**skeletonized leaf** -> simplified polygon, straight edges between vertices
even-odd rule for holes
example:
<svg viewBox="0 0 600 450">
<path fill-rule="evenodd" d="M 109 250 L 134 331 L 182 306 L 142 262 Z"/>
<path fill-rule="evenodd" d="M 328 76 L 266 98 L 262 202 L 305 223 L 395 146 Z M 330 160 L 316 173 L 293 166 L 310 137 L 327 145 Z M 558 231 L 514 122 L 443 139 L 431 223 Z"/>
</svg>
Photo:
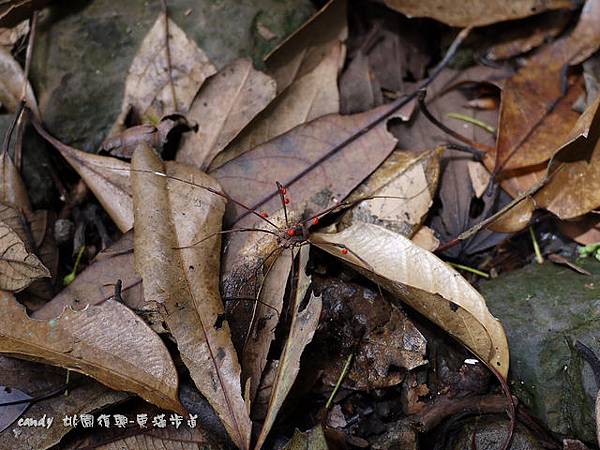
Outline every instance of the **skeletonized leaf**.
<svg viewBox="0 0 600 450">
<path fill-rule="evenodd" d="M 193 102 L 187 115 L 188 119 L 197 123 L 199 129 L 194 133 L 189 133 L 184 136 L 182 145 L 177 154 L 177 160 L 188 163 L 205 170 L 213 160 L 238 134 L 251 120 L 274 99 L 276 91 L 276 84 L 272 78 L 254 68 L 251 61 L 247 59 L 239 59 L 230 64 L 213 76 L 203 85 Z"/>
<path fill-rule="evenodd" d="M 275 337 L 275 330 L 280 318 L 279 315 L 282 309 L 287 281 L 292 265 L 290 250 L 285 250 L 273 261 L 267 261 L 266 276 L 255 308 L 254 327 L 247 336 L 245 345 L 242 352 L 243 380 L 249 379 L 250 385 L 250 400 L 254 400 L 259 388 L 264 370 L 267 364 L 267 358 L 271 343 Z"/>
<path fill-rule="evenodd" d="M 179 111 L 183 112 L 187 111 L 196 93 L 206 78 L 213 74 L 216 70 L 204 52 L 170 19 L 161 13 L 143 41 L 130 67 L 126 81 L 122 109 L 113 131 L 123 125 L 128 114 L 132 111 L 138 122 L 157 122 L 164 115 Z M 165 32 L 167 23 L 169 32 L 169 45 L 171 64 L 170 69 L 168 64 Z"/>
<path fill-rule="evenodd" d="M 23 87 L 26 82 L 25 95 L 25 99 L 28 107 L 33 111 L 35 116 L 39 118 L 39 112 L 34 93 L 29 82 L 25 80 L 25 76 L 21 67 L 15 60 L 11 53 L 4 48 L 0 47 L 0 74 L 3 74 L 0 78 L 0 103 L 12 113 L 16 110 L 21 98 Z"/>
<path fill-rule="evenodd" d="M 311 243 L 351 264 L 368 278 L 374 281 L 441 327 L 468 347 L 485 362 L 494 368 L 505 377 L 508 373 L 509 353 L 506 337 L 501 324 L 489 312 L 482 296 L 457 272 L 431 253 L 427 252 L 400 235 L 374 224 L 357 224 L 337 234 L 316 233 L 311 236 Z M 350 251 L 344 255 L 340 250 L 341 245 Z"/>
<path fill-rule="evenodd" d="M 34 254 L 29 252 L 24 243 L 15 231 L 13 231 L 5 222 L 0 221 L 0 290 L 13 291 L 19 291 L 25 288 L 35 280 L 50 276 L 50 272 Z"/>
<path fill-rule="evenodd" d="M 125 232 L 133 227 L 133 207 L 129 177 L 129 164 L 115 158 L 87 153 L 76 149 L 61 142 L 47 133 L 38 122 L 33 120 L 33 124 L 40 135 L 56 148 L 67 161 L 74 168 L 94 194 L 103 207 L 121 231 Z"/>
<path fill-rule="evenodd" d="M 275 49 L 264 59 L 269 72 L 276 79 L 278 92 L 285 90 L 290 84 L 315 68 L 329 52 L 331 47 L 339 41 L 344 41 L 348 36 L 347 21 L 347 0 L 331 0 L 298 30 Z"/>
<path fill-rule="evenodd" d="M 176 370 L 168 351 L 158 336 L 153 332 L 129 309 L 120 303 L 110 300 L 96 306 L 77 311 L 67 308 L 58 318 L 46 321 L 29 318 L 25 310 L 10 293 L 0 291 L 0 311 L 2 316 L 12 319 L 0 321 L 0 352 L 20 355 L 67 368 L 93 377 L 113 389 L 134 392 L 146 400 L 163 408 L 184 413 L 184 409 L 177 397 L 178 378 Z"/>
<path fill-rule="evenodd" d="M 298 282 L 294 302 L 292 306 L 292 318 L 289 335 L 279 361 L 270 399 L 266 417 L 255 447 L 258 450 L 262 447 L 279 411 L 295 380 L 300 368 L 300 358 L 305 347 L 311 341 L 318 324 L 322 305 L 321 298 L 311 294 L 307 304 L 303 308 L 303 301 L 310 284 L 310 277 L 305 273 L 308 260 L 309 246 L 304 246 L 300 250 Z"/>
<path fill-rule="evenodd" d="M 228 323 L 224 319 L 224 313 L 219 291 L 220 247 L 220 235 L 216 235 L 193 246 L 189 245 L 221 230 L 221 221 L 225 206 L 225 199 L 204 189 L 179 182 L 180 190 L 170 190 L 168 179 L 155 173 L 165 173 L 165 166 L 153 149 L 142 143 L 134 153 L 132 161 L 132 185 L 135 210 L 134 251 L 136 269 L 142 277 L 146 302 L 159 303 L 164 319 L 178 344 L 179 351 L 196 385 L 216 411 L 233 441 L 239 448 L 249 449 L 251 426 L 248 409 L 243 399 L 240 381 L 241 369 L 232 342 Z M 169 166 L 166 173 L 218 191 L 218 183 L 199 170 L 187 165 L 175 164 Z"/>
<path fill-rule="evenodd" d="M 505 2 L 498 2 L 494 0 L 466 0 L 458 3 L 441 0 L 385 0 L 386 5 L 410 17 L 430 17 L 451 26 L 460 27 L 466 27 L 487 25 L 503 21 L 522 18 L 548 10 L 575 7 L 576 3 L 570 0 L 550 0 L 542 2 L 535 0 L 513 0 Z"/>
<path fill-rule="evenodd" d="M 253 148 L 270 140 L 286 132 L 299 125 L 328 114 L 339 112 L 339 93 L 337 83 L 338 74 L 343 62 L 344 56 L 343 45 L 339 42 L 334 42 L 329 51 L 315 68 L 298 78 L 285 90 L 243 130 L 227 149 L 216 158 L 210 169 L 218 167 Z"/>
</svg>

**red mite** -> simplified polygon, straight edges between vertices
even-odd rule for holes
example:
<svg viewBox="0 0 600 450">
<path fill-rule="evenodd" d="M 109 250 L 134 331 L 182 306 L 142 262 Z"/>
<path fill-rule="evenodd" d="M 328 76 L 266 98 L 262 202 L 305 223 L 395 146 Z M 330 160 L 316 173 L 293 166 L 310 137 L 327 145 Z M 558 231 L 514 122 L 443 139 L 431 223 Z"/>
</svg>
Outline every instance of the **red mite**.
<svg viewBox="0 0 600 450">
<path fill-rule="evenodd" d="M 284 200 L 284 202 L 286 205 L 290 203 L 289 197 L 288 199 L 287 196 Z"/>
<path fill-rule="evenodd" d="M 314 225 L 318 224 L 319 220 L 317 217 L 314 217 L 312 220 L 312 222 Z"/>
<path fill-rule="evenodd" d="M 287 188 L 283 186 L 281 186 L 280 189 L 281 194 L 285 195 L 287 192 Z"/>
<path fill-rule="evenodd" d="M 267 218 L 269 216 L 266 212 L 262 212 L 261 214 L 260 212 L 260 216 L 264 218 Z"/>
<path fill-rule="evenodd" d="M 288 229 L 287 232 L 288 236 L 292 237 L 295 236 L 295 230 L 293 229 Z"/>
<path fill-rule="evenodd" d="M 341 253 L 344 254 L 348 254 L 348 249 L 344 248 L 342 250 L 341 248 Z"/>
</svg>

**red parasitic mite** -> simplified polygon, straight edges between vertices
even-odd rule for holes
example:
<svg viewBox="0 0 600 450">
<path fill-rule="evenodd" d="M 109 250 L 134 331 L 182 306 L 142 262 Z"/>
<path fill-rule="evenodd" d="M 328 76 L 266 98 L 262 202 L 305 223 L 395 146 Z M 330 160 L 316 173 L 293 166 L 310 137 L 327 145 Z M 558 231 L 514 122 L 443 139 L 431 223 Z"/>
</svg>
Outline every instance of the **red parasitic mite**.
<svg viewBox="0 0 600 450">
<path fill-rule="evenodd" d="M 348 254 L 348 249 L 344 248 L 342 248 L 341 251 L 341 253 L 345 255 L 346 254 Z"/>
<path fill-rule="evenodd" d="M 319 221 L 318 217 L 314 217 L 312 220 L 312 224 L 316 225 L 317 223 L 318 225 Z"/>
</svg>

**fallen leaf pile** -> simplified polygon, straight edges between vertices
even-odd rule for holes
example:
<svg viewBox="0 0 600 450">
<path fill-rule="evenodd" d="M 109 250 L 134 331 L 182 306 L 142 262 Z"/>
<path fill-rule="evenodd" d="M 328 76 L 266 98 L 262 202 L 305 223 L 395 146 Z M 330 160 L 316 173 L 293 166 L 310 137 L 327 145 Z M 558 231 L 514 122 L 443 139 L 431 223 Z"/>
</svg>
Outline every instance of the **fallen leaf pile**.
<svg viewBox="0 0 600 450">
<path fill-rule="evenodd" d="M 600 45 L 600 0 L 587 0 L 583 6 L 570 0 L 498 2 L 471 0 L 459 4 L 445 0 L 387 0 L 366 7 L 339 0 L 329 0 L 305 25 L 287 37 L 273 34 L 262 11 L 255 19 L 257 39 L 280 43 L 258 64 L 247 56 L 214 62 L 212 49 L 186 31 L 195 6 L 184 13 L 166 1 L 132 57 L 119 98 L 119 113 L 103 126 L 107 133 L 97 152 L 84 152 L 80 143 L 56 137 L 44 117 L 55 105 L 34 91 L 47 89 L 34 78 L 44 66 L 29 54 L 39 31 L 56 19 L 41 10 L 47 2 L 13 1 L 0 9 L 0 105 L 7 120 L 0 150 L 0 317 L 0 363 L 0 448 L 181 448 L 306 448 L 419 448 L 416 429 L 406 430 L 407 419 L 429 432 L 473 395 L 487 412 L 500 413 L 498 391 L 514 406 L 508 386 L 511 355 L 505 329 L 471 281 L 495 274 L 514 238 L 535 220 L 551 222 L 579 244 L 600 241 L 600 147 L 599 76 L 593 62 Z M 37 414 L 80 414 L 125 408 L 129 411 L 192 415 L 204 405 L 197 429 L 121 430 L 92 435 L 77 427 L 35 435 L 14 425 L 27 411 Z M 48 171 L 58 193 L 54 205 L 32 202 L 31 152 L 38 148 L 53 155 Z M 33 372 L 47 370 L 51 375 L 44 383 Z M 381 447 L 382 436 L 393 436 L 391 447 Z M 524 417 L 507 408 L 512 424 Z M 501 27 L 514 27 L 514 33 L 499 37 Z"/>
</svg>

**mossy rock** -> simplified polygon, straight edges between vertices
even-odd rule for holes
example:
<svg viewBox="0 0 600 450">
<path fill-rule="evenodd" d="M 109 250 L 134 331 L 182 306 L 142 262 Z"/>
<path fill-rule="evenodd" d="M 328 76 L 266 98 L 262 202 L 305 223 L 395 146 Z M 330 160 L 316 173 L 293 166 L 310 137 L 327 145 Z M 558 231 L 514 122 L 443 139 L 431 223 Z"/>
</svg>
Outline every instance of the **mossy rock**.
<svg viewBox="0 0 600 450">
<path fill-rule="evenodd" d="M 595 442 L 594 405 L 597 388 L 591 368 L 583 361 L 573 345 L 578 339 L 600 355 L 600 262 L 593 259 L 578 261 L 580 266 L 591 272 L 592 276 L 582 275 L 568 268 L 547 262 L 542 265 L 534 264 L 485 283 L 481 289 L 490 310 L 502 323 L 506 331 L 510 348 L 510 384 L 513 391 L 552 431 L 562 436 L 575 437 L 586 442 Z"/>
<path fill-rule="evenodd" d="M 45 11 L 39 24 L 32 66 L 31 77 L 45 123 L 51 132 L 63 141 L 86 151 L 96 150 L 119 113 L 126 75 L 131 62 L 143 38 L 160 13 L 160 1 L 135 0 L 116 2 L 109 0 L 94 0 L 74 2 L 61 1 Z M 220 67 L 237 57 L 249 56 L 259 63 L 266 53 L 301 25 L 315 11 L 310 0 L 169 0 L 169 16 L 206 52 L 216 66 Z"/>
</svg>

